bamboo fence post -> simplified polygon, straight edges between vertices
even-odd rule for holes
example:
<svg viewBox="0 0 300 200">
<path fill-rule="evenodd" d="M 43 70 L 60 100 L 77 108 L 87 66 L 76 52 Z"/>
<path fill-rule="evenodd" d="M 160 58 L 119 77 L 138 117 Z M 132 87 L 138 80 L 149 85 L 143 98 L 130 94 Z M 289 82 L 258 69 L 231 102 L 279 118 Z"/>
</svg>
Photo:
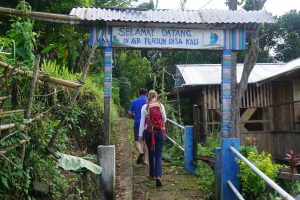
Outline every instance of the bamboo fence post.
<svg viewBox="0 0 300 200">
<path fill-rule="evenodd" d="M 40 54 L 37 58 L 34 69 L 33 75 L 31 81 L 30 91 L 29 95 L 28 104 L 27 110 L 25 116 L 26 119 L 29 119 L 31 114 L 32 108 L 32 106 L 34 94 L 36 84 L 38 75 L 39 74 L 38 70 L 39 72 L 40 58 Z"/>
<path fill-rule="evenodd" d="M 27 110 L 25 115 L 25 119 L 29 119 L 31 114 L 33 101 L 34 93 L 37 80 L 37 79 L 39 72 L 40 59 L 40 55 L 39 54 L 35 63 L 34 69 L 31 81 L 30 91 L 29 95 L 28 104 Z M 26 144 L 25 142 L 21 145 L 23 145 L 22 149 L 21 160 L 20 167 L 23 168 L 23 166 L 25 155 L 26 148 Z"/>
</svg>

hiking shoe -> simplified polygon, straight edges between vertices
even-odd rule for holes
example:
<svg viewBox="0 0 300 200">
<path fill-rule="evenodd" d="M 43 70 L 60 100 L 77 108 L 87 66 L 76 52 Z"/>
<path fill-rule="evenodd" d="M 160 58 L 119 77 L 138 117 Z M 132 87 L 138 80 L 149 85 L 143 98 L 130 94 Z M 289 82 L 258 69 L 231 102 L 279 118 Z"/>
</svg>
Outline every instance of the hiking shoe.
<svg viewBox="0 0 300 200">
<path fill-rule="evenodd" d="M 136 163 L 138 164 L 142 164 L 143 163 L 143 159 L 144 155 L 143 153 L 140 153 L 137 159 Z"/>
<path fill-rule="evenodd" d="M 156 185 L 157 187 L 161 187 L 162 186 L 162 182 L 160 178 L 156 178 Z"/>
</svg>

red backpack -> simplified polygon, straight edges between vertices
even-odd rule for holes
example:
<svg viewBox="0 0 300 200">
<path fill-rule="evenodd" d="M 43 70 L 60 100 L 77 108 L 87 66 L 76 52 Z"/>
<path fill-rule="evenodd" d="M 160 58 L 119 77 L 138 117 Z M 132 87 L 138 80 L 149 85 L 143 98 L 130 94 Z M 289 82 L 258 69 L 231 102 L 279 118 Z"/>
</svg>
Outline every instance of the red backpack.
<svg viewBox="0 0 300 200">
<path fill-rule="evenodd" d="M 147 127 L 147 131 L 149 132 L 153 132 L 156 130 L 162 129 L 163 125 L 162 113 L 161 104 L 157 101 L 156 101 L 152 103 L 148 102 L 147 105 L 146 109 L 147 113 L 146 123 Z"/>
<path fill-rule="evenodd" d="M 147 103 L 146 112 L 147 110 L 147 115 L 145 123 L 145 126 L 147 126 L 146 130 L 150 133 L 151 133 L 152 140 L 151 145 L 151 150 L 153 150 L 155 143 L 155 139 L 154 134 L 155 134 L 157 130 L 161 130 L 163 134 L 164 138 L 166 138 L 166 133 L 165 124 L 163 120 L 163 115 L 161 106 L 160 102 L 156 101 L 151 103 L 149 102 Z"/>
</svg>

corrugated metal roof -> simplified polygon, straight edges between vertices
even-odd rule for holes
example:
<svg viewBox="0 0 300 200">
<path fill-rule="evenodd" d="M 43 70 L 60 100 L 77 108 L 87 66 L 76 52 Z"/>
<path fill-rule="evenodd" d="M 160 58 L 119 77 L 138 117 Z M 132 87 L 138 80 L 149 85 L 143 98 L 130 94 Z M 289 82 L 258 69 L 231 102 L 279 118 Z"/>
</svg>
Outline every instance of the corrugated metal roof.
<svg viewBox="0 0 300 200">
<path fill-rule="evenodd" d="M 168 23 L 177 23 L 200 24 L 209 24 L 222 23 L 226 24 L 247 23 L 273 23 L 275 22 L 273 18 L 269 13 L 264 10 L 256 11 L 246 11 L 240 10 L 236 11 L 224 10 L 189 10 L 185 11 L 177 10 L 144 10 L 124 9 L 112 8 L 114 9 L 102 8 L 83 8 L 79 7 L 72 9 L 69 15 L 78 17 L 82 20 L 93 21 L 104 21 L 139 22 Z"/>
<path fill-rule="evenodd" d="M 221 84 L 221 64 L 195 64 L 191 65 L 176 65 L 179 79 L 175 84 L 175 88 L 180 85 L 182 86 L 201 85 L 208 85 Z M 267 63 L 268 64 L 262 63 L 257 63 L 254 67 L 248 79 L 248 83 L 256 83 L 275 77 L 279 76 L 286 73 L 300 68 L 300 58 L 299 58 L 285 64 L 283 63 L 271 63 L 273 64 Z M 243 64 L 237 64 L 237 81 L 239 82 L 241 78 L 243 68 Z"/>
</svg>

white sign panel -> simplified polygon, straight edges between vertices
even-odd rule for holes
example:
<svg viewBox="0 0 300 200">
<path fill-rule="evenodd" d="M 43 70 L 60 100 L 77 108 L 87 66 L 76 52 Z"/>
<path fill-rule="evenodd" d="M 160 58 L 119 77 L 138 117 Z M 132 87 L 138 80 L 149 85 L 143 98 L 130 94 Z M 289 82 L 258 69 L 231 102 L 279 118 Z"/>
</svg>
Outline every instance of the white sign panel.
<svg viewBox="0 0 300 200">
<path fill-rule="evenodd" d="M 224 44 L 223 30 L 205 30 L 185 29 L 147 28 L 120 27 L 119 27 L 112 27 L 112 43 L 113 47 L 123 47 L 146 48 L 165 48 L 188 49 L 219 49 L 223 48 Z"/>
</svg>

